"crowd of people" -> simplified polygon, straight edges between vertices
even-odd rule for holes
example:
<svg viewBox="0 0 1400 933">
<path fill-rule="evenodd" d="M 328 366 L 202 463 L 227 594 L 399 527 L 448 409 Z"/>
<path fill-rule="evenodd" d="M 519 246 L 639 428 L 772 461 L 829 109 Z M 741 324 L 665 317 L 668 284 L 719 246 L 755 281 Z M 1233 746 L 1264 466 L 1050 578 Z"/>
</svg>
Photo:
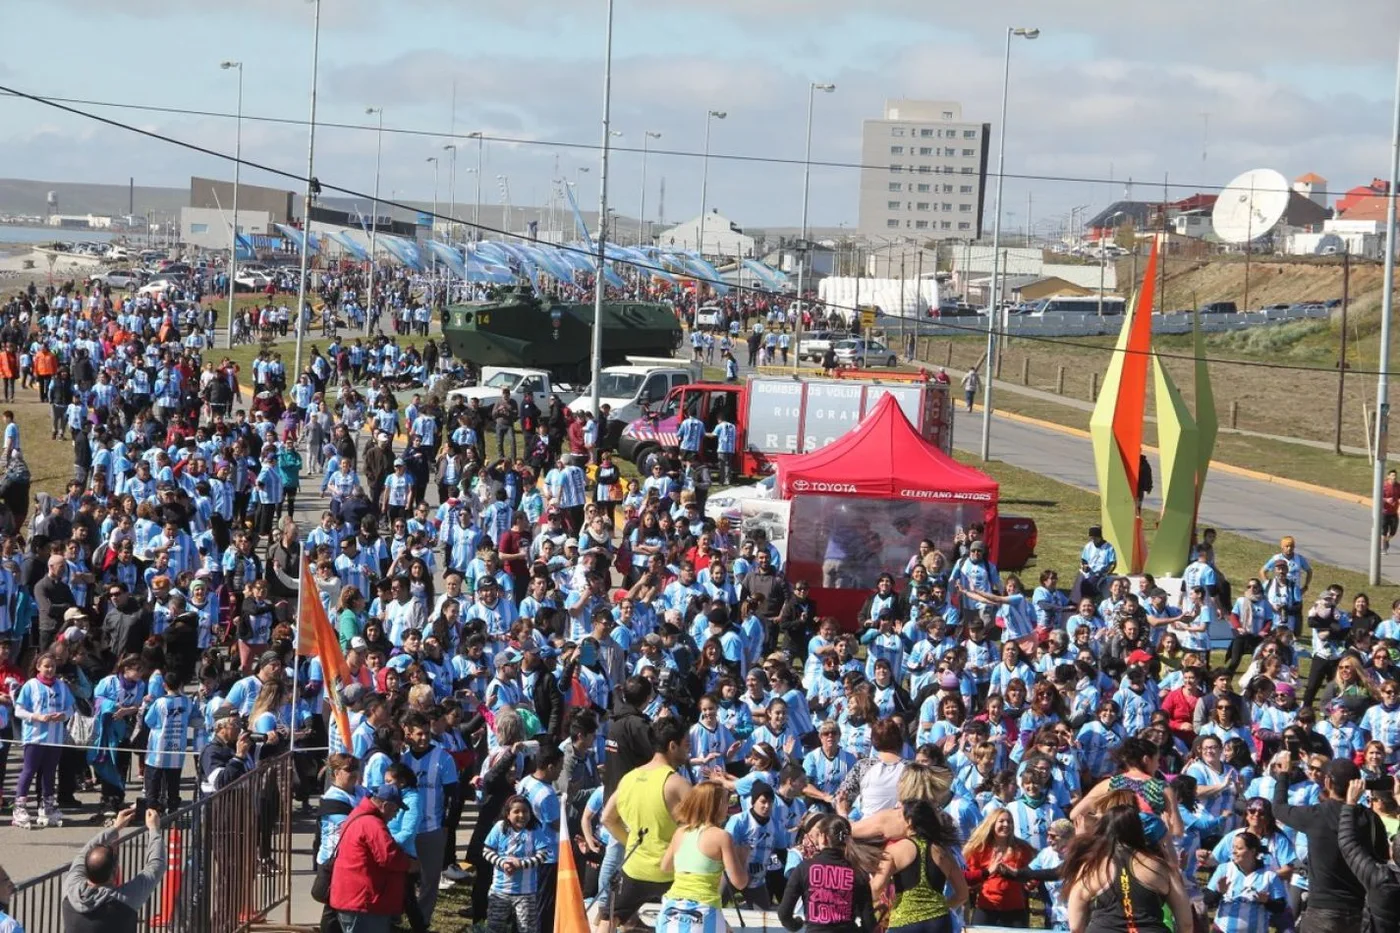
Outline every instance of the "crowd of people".
<svg viewBox="0 0 1400 933">
<path fill-rule="evenodd" d="M 18 296 L 6 306 L 0 341 L 57 359 L 53 377 L 32 387 L 53 410 L 52 438 L 73 438 L 76 474 L 67 489 L 0 508 L 0 723 L 23 757 L 11 818 L 17 827 L 54 826 L 90 792 L 113 825 L 124 825 L 133 763 L 147 804 L 166 814 L 183 805 L 190 758 L 199 794 L 214 793 L 271 757 L 292 754 L 298 778 L 290 792 L 316 820 L 315 863 L 325 931 L 430 930 L 442 888 L 470 884 L 466 915 L 490 931 L 547 932 L 553 923 L 561 824 L 581 866 L 593 919 L 605 929 L 658 902 L 665 933 L 718 933 L 726 903 L 820 933 L 881 928 L 943 933 L 963 923 L 1027 927 L 1036 908 L 1047 928 L 1102 931 L 1213 928 L 1226 933 L 1358 927 L 1369 891 L 1393 890 L 1386 847 L 1400 825 L 1394 776 L 1400 760 L 1400 601 L 1383 620 L 1363 595 L 1313 587 L 1312 570 L 1292 540 L 1234 595 L 1205 535 L 1175 599 L 1146 578 L 1121 576 L 1112 546 L 1093 528 L 1071 587 L 1045 569 L 1034 586 L 996 568 L 976 525 L 953 541 L 928 541 L 885 574 L 855 618 L 832 618 L 767 538 L 705 517 L 694 465 L 658 457 L 645 481 L 627 480 L 596 437 L 543 418 L 514 458 L 521 413 L 442 397 L 427 350 L 413 351 L 428 378 L 409 402 L 394 392 L 402 356 L 392 336 L 336 338 L 294 374 L 271 348 L 244 374 L 213 359 L 214 316 L 102 292 Z M 340 734 L 321 664 L 294 651 L 298 599 L 322 601 L 352 674 L 335 699 L 349 710 L 349 735 Z M 5 427 L 4 458 L 22 464 L 25 438 Z M 323 298 L 353 304 L 353 280 Z M 1212 649 L 1212 629 L 1230 630 L 1229 650 Z M 468 835 L 461 814 L 474 799 L 478 819 Z M 328 502 L 307 512 L 310 489 Z M 315 590 L 300 586 L 306 560 Z"/>
</svg>

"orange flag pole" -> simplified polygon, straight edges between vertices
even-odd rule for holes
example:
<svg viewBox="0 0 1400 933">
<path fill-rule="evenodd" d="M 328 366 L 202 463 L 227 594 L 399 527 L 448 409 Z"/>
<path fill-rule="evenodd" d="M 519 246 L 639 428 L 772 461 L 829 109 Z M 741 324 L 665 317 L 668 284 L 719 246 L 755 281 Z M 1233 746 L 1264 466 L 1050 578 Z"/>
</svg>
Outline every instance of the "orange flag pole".
<svg viewBox="0 0 1400 933">
<path fill-rule="evenodd" d="M 572 847 L 566 810 L 561 805 L 559 827 L 559 843 L 554 924 L 554 933 L 590 933 L 578 870 Z"/>
<path fill-rule="evenodd" d="M 302 557 L 299 593 L 297 655 L 320 658 L 325 686 L 342 739 L 348 745 L 351 739 L 348 714 L 341 696 L 341 689 L 351 682 L 351 674 L 338 640 L 319 596 L 307 559 Z"/>
</svg>

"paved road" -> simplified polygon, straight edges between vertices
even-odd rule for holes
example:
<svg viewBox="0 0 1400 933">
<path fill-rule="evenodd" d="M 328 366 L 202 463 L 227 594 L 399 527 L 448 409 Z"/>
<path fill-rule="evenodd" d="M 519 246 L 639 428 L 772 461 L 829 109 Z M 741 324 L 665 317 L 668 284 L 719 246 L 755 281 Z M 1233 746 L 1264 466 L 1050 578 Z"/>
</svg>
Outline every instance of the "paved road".
<svg viewBox="0 0 1400 933">
<path fill-rule="evenodd" d="M 1300 551 L 1314 561 L 1367 573 L 1365 547 L 1370 527 L 1369 507 L 1215 470 L 1209 475 L 1201 506 L 1202 523 L 1274 544 L 1286 533 L 1298 537 Z M 1092 491 L 1097 490 L 1091 443 L 1087 438 L 994 416 L 991 437 L 992 458 Z M 980 451 L 981 412 L 967 413 L 960 406 L 955 421 L 954 443 L 957 448 L 973 452 Z M 1396 554 L 1383 557 L 1383 574 L 1388 581 L 1400 579 Z M 1149 496 L 1146 504 L 1160 508 L 1160 496 Z M 1155 456 L 1151 458 L 1156 477 L 1163 475 Z"/>
</svg>

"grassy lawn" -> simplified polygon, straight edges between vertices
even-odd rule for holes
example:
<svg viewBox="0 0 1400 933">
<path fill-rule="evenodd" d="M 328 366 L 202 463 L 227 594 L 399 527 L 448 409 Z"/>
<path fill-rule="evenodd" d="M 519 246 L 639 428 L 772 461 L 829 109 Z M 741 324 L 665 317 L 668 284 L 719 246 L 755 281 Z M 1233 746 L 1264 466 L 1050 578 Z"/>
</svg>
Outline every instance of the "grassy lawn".
<svg viewBox="0 0 1400 933">
<path fill-rule="evenodd" d="M 1036 520 L 1039 533 L 1035 565 L 1022 572 L 1032 586 L 1042 569 L 1057 569 L 1065 581 L 1073 577 L 1088 527 L 1099 522 L 1099 499 L 1095 494 L 1001 462 L 982 463 L 975 455 L 955 451 L 956 458 L 989 474 L 1001 484 L 1000 508 L 1004 514 L 1028 516 Z M 1274 545 L 1223 532 L 1216 541 L 1217 565 L 1235 585 L 1238 593 L 1241 582 L 1257 573 L 1260 566 L 1278 550 Z M 1357 592 L 1368 592 L 1373 605 L 1386 606 L 1400 595 L 1400 586 L 1369 587 L 1364 574 L 1315 563 L 1313 591 L 1334 583 L 1344 586 L 1348 602 Z"/>
<path fill-rule="evenodd" d="M 1220 427 L 1214 456 L 1218 461 L 1363 495 L 1370 494 L 1371 465 L 1364 455 L 1338 454 L 1317 447 L 1229 433 L 1233 410 L 1236 428 L 1330 443 L 1335 434 L 1337 377 L 1334 373 L 1299 372 L 1266 366 L 1235 367 L 1223 362 L 1209 364 Z M 1088 338 L 1072 346 L 1013 339 L 1004 350 L 1000 381 L 1053 393 L 1082 402 L 1092 401 L 1095 375 L 1100 383 L 1111 353 L 1112 338 Z M 1074 406 L 1023 395 L 1008 389 L 995 394 L 997 408 L 1081 429 L 1088 429 L 1089 412 Z M 1343 412 L 1343 445 L 1366 447 L 1363 404 L 1368 412 L 1374 403 L 1375 377 L 1352 375 L 1346 379 Z M 935 339 L 921 341 L 920 354 L 928 364 L 948 366 L 953 377 L 981 361 L 985 345 L 980 338 Z M 1164 362 L 1189 405 L 1194 398 L 1191 361 L 1169 358 Z M 1218 346 L 1207 346 L 1211 358 L 1230 352 L 1239 360 L 1255 363 L 1290 361 L 1276 346 L 1273 351 L 1227 351 Z M 1159 338 L 1156 345 L 1162 353 L 1190 355 L 1190 344 L 1180 338 Z M 1155 424 L 1147 421 L 1145 441 L 1155 445 Z M 1153 414 L 1152 383 L 1149 377 L 1148 415 Z M 1315 365 L 1319 351 L 1308 350 L 1309 365 Z M 1305 322 L 1299 335 L 1315 323 Z"/>
</svg>

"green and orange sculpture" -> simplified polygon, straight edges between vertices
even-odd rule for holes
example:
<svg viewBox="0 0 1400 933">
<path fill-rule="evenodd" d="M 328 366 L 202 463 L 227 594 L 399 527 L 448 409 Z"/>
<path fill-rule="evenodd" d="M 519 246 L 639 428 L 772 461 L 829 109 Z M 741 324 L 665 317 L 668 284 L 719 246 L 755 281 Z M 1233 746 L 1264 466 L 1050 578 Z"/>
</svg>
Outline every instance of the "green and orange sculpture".
<svg viewBox="0 0 1400 933">
<path fill-rule="evenodd" d="M 1090 424 L 1101 503 L 1101 521 L 1105 537 L 1118 550 L 1120 567 L 1161 576 L 1179 573 L 1189 561 L 1190 548 L 1201 495 L 1218 428 L 1218 424 L 1198 316 L 1193 322 L 1194 350 L 1194 413 L 1184 399 L 1152 345 L 1153 290 L 1150 285 L 1137 293 L 1124 322 Z M 1149 360 L 1152 365 L 1161 470 L 1162 512 L 1149 547 L 1137 501 L 1146 410 Z M 1159 251 L 1154 240 L 1143 282 L 1154 283 Z"/>
</svg>

